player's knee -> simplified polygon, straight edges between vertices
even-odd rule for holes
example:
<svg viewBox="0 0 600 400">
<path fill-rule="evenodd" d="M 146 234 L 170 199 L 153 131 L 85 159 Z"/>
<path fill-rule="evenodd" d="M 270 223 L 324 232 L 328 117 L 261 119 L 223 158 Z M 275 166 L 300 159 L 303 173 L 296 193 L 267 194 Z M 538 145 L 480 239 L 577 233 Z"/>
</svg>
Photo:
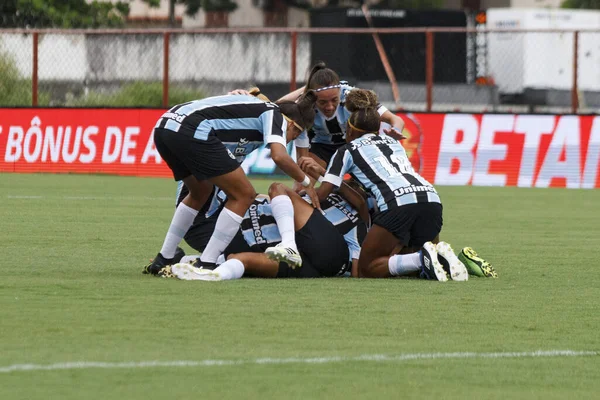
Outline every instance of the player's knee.
<svg viewBox="0 0 600 400">
<path fill-rule="evenodd" d="M 271 199 L 279 195 L 284 195 L 286 194 L 286 190 L 285 186 L 281 183 L 275 182 L 270 185 L 268 190 L 268 194 Z"/>
</svg>

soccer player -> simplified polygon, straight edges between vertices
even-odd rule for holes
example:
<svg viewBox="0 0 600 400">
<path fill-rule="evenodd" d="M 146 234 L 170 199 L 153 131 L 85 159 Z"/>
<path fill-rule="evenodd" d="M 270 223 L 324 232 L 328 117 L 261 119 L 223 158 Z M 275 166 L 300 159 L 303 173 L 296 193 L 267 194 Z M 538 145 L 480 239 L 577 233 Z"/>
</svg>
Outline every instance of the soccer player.
<svg viewBox="0 0 600 400">
<path fill-rule="evenodd" d="M 162 115 L 154 128 L 154 140 L 157 150 L 172 171 L 175 180 L 182 180 L 190 192 L 177 207 L 161 249 L 153 261 L 143 270 L 147 273 L 157 274 L 164 266 L 177 262 L 175 254 L 178 245 L 209 197 L 215 185 L 225 192 L 228 198 L 227 205 L 217 218 L 214 231 L 201 257 L 202 266 L 213 267 L 218 257 L 232 240 L 238 230 L 244 214 L 254 199 L 256 192 L 240 166 L 236 157 L 246 156 L 264 143 L 270 147 L 272 159 L 283 172 L 304 186 L 307 193 L 319 207 L 316 194 L 309 178 L 287 153 L 286 144 L 297 137 L 302 131 L 311 127 L 314 120 L 314 105 L 316 98 L 315 92 L 308 92 L 297 101 L 266 102 L 252 95 L 229 95 L 213 97 L 177 105 Z M 290 249 L 290 255 L 295 257 L 294 250 Z M 283 215 L 289 211 L 281 207 Z"/>
<path fill-rule="evenodd" d="M 346 123 L 350 115 L 350 110 L 345 106 L 348 93 L 355 88 L 340 80 L 336 72 L 326 67 L 325 63 L 320 62 L 313 66 L 305 86 L 285 96 L 281 100 L 295 100 L 303 93 L 312 90 L 316 91 L 317 97 L 315 110 L 316 114 L 313 126 L 302 133 L 295 141 L 297 148 L 298 157 L 309 156 L 315 159 L 321 165 L 325 167 L 337 149 L 345 144 L 346 130 Z M 388 123 L 390 127 L 383 132 L 398 139 L 404 138 L 401 134 L 404 128 L 404 121 L 398 116 L 391 112 L 384 106 L 377 104 L 376 112 L 378 112 L 380 121 Z"/>
<path fill-rule="evenodd" d="M 312 278 L 341 275 L 350 269 L 351 262 L 354 261 L 353 269 L 355 274 L 360 250 L 360 244 L 366 233 L 366 224 L 358 217 L 358 211 L 338 194 L 332 194 L 321 203 L 324 215 L 310 205 L 308 197 L 302 198 L 292 190 L 279 183 L 273 183 L 269 189 L 271 204 L 264 198 L 257 198 L 247 213 L 241 225 L 241 231 L 226 250 L 227 261 L 217 267 L 214 271 L 192 267 L 185 264 L 176 264 L 170 267 L 170 272 L 184 280 L 220 280 L 237 279 L 243 276 L 266 277 L 270 278 L 281 277 Z M 279 247 L 272 247 L 279 239 L 288 246 L 297 246 L 303 260 L 302 268 L 296 269 L 276 252 L 270 254 L 272 259 L 268 259 L 268 252 Z M 271 214 L 273 201 L 286 199 L 293 203 L 294 214 L 285 227 L 276 224 Z M 360 196 L 348 190 L 344 192 L 356 202 L 365 202 Z"/>
<path fill-rule="evenodd" d="M 448 263 L 451 277 L 455 280 L 468 280 L 468 274 L 465 267 L 454 254 L 449 244 L 442 242 L 436 244 L 442 225 L 442 204 L 435 188 L 413 169 L 401 144 L 391 137 L 378 135 L 380 120 L 376 93 L 367 90 L 355 89 L 346 94 L 346 107 L 352 112 L 347 122 L 346 143 L 338 149 L 329 164 L 324 179 L 317 191 L 319 198 L 324 199 L 337 187 L 341 186 L 344 175 L 348 173 L 360 182 L 377 200 L 378 212 L 363 244 L 358 264 L 358 272 L 360 277 L 384 278 L 419 271 L 428 278 L 443 281 L 447 281 L 447 275 L 438 259 L 438 254 Z M 420 248 L 419 252 L 389 256 L 394 252 L 404 248 Z"/>
</svg>

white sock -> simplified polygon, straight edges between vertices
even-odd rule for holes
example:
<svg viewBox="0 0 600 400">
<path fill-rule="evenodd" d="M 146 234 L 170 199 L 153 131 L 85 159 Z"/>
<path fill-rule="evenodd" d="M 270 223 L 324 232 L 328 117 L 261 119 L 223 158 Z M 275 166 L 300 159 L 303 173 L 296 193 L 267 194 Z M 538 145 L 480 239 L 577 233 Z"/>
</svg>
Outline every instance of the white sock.
<svg viewBox="0 0 600 400">
<path fill-rule="evenodd" d="M 218 272 L 222 280 L 227 280 L 238 279 L 242 277 L 245 270 L 243 263 L 239 260 L 235 259 L 229 259 L 219 266 L 213 271 Z"/>
<path fill-rule="evenodd" d="M 295 239 L 294 210 L 291 200 L 287 195 L 280 195 L 271 199 L 271 206 L 272 212 L 277 224 L 277 226 L 281 235 L 282 239 L 281 243 L 286 247 L 291 247 L 296 250 L 297 250 Z"/>
<path fill-rule="evenodd" d="M 421 251 L 409 254 L 401 255 L 395 255 L 389 258 L 388 265 L 389 270 L 392 276 L 401 276 L 410 274 L 416 272 L 420 271 L 421 267 Z"/>
<path fill-rule="evenodd" d="M 215 263 L 217 259 L 224 251 L 238 231 L 243 218 L 227 208 L 224 208 L 217 219 L 214 231 L 204 251 L 201 256 L 201 261 L 206 262 Z"/>
<path fill-rule="evenodd" d="M 198 213 L 198 211 L 188 206 L 181 202 L 177 207 L 161 249 L 159 254 L 168 259 L 173 258 L 177 247 L 193 223 L 194 220 Z"/>
</svg>

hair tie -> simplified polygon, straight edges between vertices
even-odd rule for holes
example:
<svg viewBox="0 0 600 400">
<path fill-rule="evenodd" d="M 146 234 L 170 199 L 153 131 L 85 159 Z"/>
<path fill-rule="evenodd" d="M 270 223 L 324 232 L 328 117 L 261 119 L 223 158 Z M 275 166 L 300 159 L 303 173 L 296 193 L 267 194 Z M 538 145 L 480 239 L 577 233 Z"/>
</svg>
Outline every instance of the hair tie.
<svg viewBox="0 0 600 400">
<path fill-rule="evenodd" d="M 355 130 L 359 132 L 364 133 L 368 132 L 369 131 L 365 130 L 355 127 L 350 121 L 351 120 L 348 120 L 348 124 Z"/>
<path fill-rule="evenodd" d="M 315 92 L 319 92 L 330 89 L 337 88 L 341 88 L 341 84 L 334 84 L 336 85 L 332 85 L 316 89 L 314 89 Z"/>
</svg>

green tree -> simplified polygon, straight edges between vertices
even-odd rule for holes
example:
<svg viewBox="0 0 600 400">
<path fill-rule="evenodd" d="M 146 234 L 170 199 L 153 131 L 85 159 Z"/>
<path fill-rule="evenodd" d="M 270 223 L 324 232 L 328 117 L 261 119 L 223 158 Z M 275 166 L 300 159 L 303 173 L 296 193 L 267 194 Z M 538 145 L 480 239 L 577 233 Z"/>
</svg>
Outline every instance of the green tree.
<svg viewBox="0 0 600 400">
<path fill-rule="evenodd" d="M 200 9 L 204 9 L 206 11 L 233 11 L 238 7 L 234 0 L 169 0 L 169 20 L 171 25 L 175 26 L 175 4 L 181 4 L 185 5 L 185 13 L 190 16 L 194 16 Z M 161 0 L 142 0 L 151 7 L 159 7 Z"/>
<path fill-rule="evenodd" d="M 22 28 L 45 28 L 49 27 L 64 28 L 85 28 L 118 27 L 124 25 L 125 18 L 129 13 L 129 3 L 120 1 L 116 3 L 95 1 L 89 3 L 85 0 L 1 0 L 0 5 L 0 26 Z"/>
<path fill-rule="evenodd" d="M 600 1 L 596 0 L 564 0 L 561 5 L 562 8 L 579 9 L 600 9 Z"/>
</svg>

